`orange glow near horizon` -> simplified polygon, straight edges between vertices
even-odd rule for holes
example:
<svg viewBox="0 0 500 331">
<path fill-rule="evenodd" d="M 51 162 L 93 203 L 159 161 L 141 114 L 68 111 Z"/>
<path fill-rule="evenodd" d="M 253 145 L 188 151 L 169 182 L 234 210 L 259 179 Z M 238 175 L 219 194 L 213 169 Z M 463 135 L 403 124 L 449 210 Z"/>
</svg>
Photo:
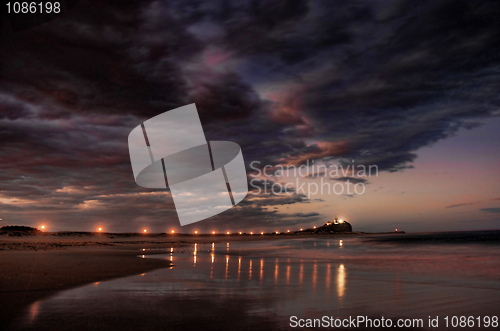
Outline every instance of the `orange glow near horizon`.
<svg viewBox="0 0 500 331">
<path fill-rule="evenodd" d="M 253 235 L 253 232 L 250 232 L 250 235 Z"/>
<path fill-rule="evenodd" d="M 243 232 L 239 232 L 240 236 L 242 233 Z"/>
<path fill-rule="evenodd" d="M 228 231 L 225 233 L 228 235 L 231 233 Z"/>
<path fill-rule="evenodd" d="M 147 229 L 144 229 L 143 232 L 146 233 L 147 233 Z"/>
<path fill-rule="evenodd" d="M 261 235 L 264 235 L 264 232 L 261 232 Z"/>
<path fill-rule="evenodd" d="M 287 230 L 287 233 L 291 232 L 289 231 L 291 230 Z"/>
<path fill-rule="evenodd" d="M 97 230 L 100 232 L 103 230 L 102 227 L 99 227 Z"/>
<path fill-rule="evenodd" d="M 215 234 L 215 231 L 212 231 L 212 234 Z"/>
<path fill-rule="evenodd" d="M 171 230 L 171 233 L 174 234 L 176 232 L 173 230 Z"/>
<path fill-rule="evenodd" d="M 300 228 L 300 231 L 303 231 L 303 228 Z"/>
<path fill-rule="evenodd" d="M 198 234 L 198 231 L 196 230 L 193 232 L 196 234 Z"/>
</svg>

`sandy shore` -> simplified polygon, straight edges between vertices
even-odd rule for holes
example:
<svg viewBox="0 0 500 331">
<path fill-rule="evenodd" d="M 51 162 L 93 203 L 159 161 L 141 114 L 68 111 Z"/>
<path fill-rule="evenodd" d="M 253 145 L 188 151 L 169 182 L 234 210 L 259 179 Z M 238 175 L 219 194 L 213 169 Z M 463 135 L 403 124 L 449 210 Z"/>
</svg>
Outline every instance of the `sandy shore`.
<svg viewBox="0 0 500 331">
<path fill-rule="evenodd" d="M 58 291 L 98 281 L 137 274 L 156 269 L 170 266 L 169 262 L 162 260 L 139 258 L 143 247 L 148 247 L 147 243 L 139 238 L 129 238 L 121 242 L 117 242 L 110 238 L 83 237 L 83 238 L 46 236 L 48 237 L 0 237 L 0 304 L 2 308 L 0 312 L 0 329 L 21 313 L 24 307 L 37 300 L 54 294 Z"/>
</svg>

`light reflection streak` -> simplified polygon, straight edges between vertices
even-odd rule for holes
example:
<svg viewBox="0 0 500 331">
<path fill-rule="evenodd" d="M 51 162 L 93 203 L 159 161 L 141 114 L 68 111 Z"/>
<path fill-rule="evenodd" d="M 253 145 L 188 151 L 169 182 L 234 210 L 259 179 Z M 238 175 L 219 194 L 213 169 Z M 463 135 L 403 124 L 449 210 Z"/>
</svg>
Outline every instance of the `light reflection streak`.
<svg viewBox="0 0 500 331">
<path fill-rule="evenodd" d="M 338 297 L 341 298 L 344 296 L 345 286 L 345 268 L 343 264 L 341 264 L 338 269 L 337 278 L 337 285 Z"/>
<path fill-rule="evenodd" d="M 314 288 L 314 293 L 316 289 L 317 277 L 317 265 L 316 260 L 313 266 L 312 284 L 313 290 Z"/>
<path fill-rule="evenodd" d="M 197 262 L 197 243 L 195 243 L 194 246 L 193 257 L 193 261 L 195 265 Z"/>
<path fill-rule="evenodd" d="M 262 281 L 263 277 L 263 272 L 264 260 L 262 257 L 260 260 L 260 273 L 259 280 Z"/>
<path fill-rule="evenodd" d="M 288 285 L 290 281 L 290 273 L 291 265 L 289 264 L 287 265 L 286 276 L 286 284 Z"/>
<path fill-rule="evenodd" d="M 241 257 L 239 257 L 238 260 L 238 280 L 240 280 L 241 266 Z"/>
<path fill-rule="evenodd" d="M 330 289 L 331 275 L 331 265 L 329 262 L 327 265 L 327 269 L 326 273 L 325 282 L 326 293 L 329 298 Z"/>
<path fill-rule="evenodd" d="M 252 260 L 250 260 L 249 265 L 249 280 L 253 279 L 252 278 Z"/>
<path fill-rule="evenodd" d="M 35 301 L 30 307 L 29 312 L 29 316 L 30 324 L 34 324 L 38 315 L 40 311 L 40 301 Z"/>
<path fill-rule="evenodd" d="M 274 279 L 274 283 L 277 284 L 279 272 L 279 269 L 278 258 L 276 258 L 275 263 L 275 268 Z"/>
<path fill-rule="evenodd" d="M 229 255 L 226 255 L 226 264 L 225 275 L 225 279 L 229 278 L 228 277 L 228 269 L 229 259 Z"/>
<path fill-rule="evenodd" d="M 304 261 L 300 260 L 301 265 L 300 263 L 299 279 L 299 285 L 302 286 L 303 284 L 303 262 Z"/>
</svg>

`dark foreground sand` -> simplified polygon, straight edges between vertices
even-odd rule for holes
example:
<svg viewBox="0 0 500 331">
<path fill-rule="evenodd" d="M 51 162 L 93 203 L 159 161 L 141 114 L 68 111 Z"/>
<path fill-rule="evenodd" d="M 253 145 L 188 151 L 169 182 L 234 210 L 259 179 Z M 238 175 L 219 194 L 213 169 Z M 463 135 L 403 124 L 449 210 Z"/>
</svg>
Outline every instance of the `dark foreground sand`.
<svg viewBox="0 0 500 331">
<path fill-rule="evenodd" d="M 35 301 L 55 293 L 60 290 L 74 287 L 97 281 L 136 274 L 155 269 L 169 266 L 168 262 L 163 260 L 138 258 L 139 249 L 137 244 L 109 244 L 105 240 L 64 238 L 48 238 L 42 239 L 34 238 L 0 239 L 0 298 L 0 330 L 21 313 L 23 308 Z"/>
</svg>

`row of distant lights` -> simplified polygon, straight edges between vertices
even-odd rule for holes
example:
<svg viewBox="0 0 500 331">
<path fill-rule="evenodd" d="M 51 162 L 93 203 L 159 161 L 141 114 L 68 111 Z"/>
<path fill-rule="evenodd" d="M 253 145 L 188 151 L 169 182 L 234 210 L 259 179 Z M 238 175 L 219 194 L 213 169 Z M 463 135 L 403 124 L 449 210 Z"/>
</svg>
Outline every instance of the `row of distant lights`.
<svg viewBox="0 0 500 331">
<path fill-rule="evenodd" d="M 103 230 L 103 228 L 99 227 L 97 230 L 100 232 L 104 231 Z M 143 233 L 147 233 L 148 231 L 147 229 L 143 229 Z M 195 229 L 194 234 L 198 234 L 199 232 L 200 231 L 196 230 Z M 228 231 L 227 230 L 226 235 L 230 235 L 231 233 L 232 232 Z M 213 236 L 214 235 L 218 233 L 216 231 L 212 231 Z M 175 230 L 171 230 L 171 234 L 175 234 Z M 279 234 L 280 233 L 279 231 L 275 231 L 275 234 Z M 266 234 L 264 232 L 260 232 L 261 236 L 262 235 Z M 250 235 L 253 235 L 254 233 L 255 232 L 250 232 Z M 241 235 L 244 233 L 240 231 L 239 234 Z M 300 231 L 303 231 L 303 228 L 300 228 Z M 290 233 L 290 230 L 287 230 L 287 233 Z M 316 229 L 316 225 L 312 228 Z"/>
<path fill-rule="evenodd" d="M 102 232 L 104 229 L 102 227 L 98 227 L 97 230 L 98 232 Z M 46 225 L 42 225 L 40 226 L 41 230 L 45 230 L 46 229 Z M 142 233 L 147 233 L 148 231 L 147 229 L 143 229 Z M 228 235 L 232 234 L 231 233 L 229 230 L 225 233 Z M 175 230 L 171 230 L 171 234 L 175 234 Z M 198 234 L 198 230 L 196 230 L 195 229 L 194 234 Z M 212 231 L 212 234 L 216 235 L 216 231 Z M 279 231 L 275 231 L 275 234 L 279 234 L 280 233 Z M 250 235 L 253 235 L 254 233 L 255 232 L 250 232 Z M 240 231 L 239 234 L 241 235 L 244 233 Z M 259 234 L 264 235 L 264 231 Z M 344 221 L 340 220 L 338 221 L 341 223 Z M 316 229 L 316 226 L 313 226 L 313 229 Z M 300 228 L 300 231 L 303 231 L 303 228 Z M 287 230 L 287 233 L 290 233 L 290 230 Z"/>
</svg>

